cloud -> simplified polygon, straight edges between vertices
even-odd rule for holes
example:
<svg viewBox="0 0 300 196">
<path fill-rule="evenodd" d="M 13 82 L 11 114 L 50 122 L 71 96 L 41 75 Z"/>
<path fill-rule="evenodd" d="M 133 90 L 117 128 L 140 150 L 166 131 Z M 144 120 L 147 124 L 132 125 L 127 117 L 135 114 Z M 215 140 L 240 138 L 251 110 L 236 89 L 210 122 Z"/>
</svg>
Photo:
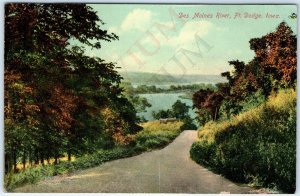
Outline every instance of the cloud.
<svg viewBox="0 0 300 196">
<path fill-rule="evenodd" d="M 177 31 L 172 30 L 166 31 L 165 32 L 165 36 L 157 29 L 151 29 L 150 34 L 145 35 L 145 36 L 141 41 L 142 45 L 153 46 L 157 46 L 158 42 L 162 47 L 169 47 L 175 50 L 174 51 L 174 52 L 179 49 L 183 47 L 192 49 L 193 48 L 197 48 L 197 41 L 195 37 L 197 34 L 197 36 L 205 41 L 204 38 L 205 36 L 213 31 L 217 31 L 217 27 L 214 26 L 211 22 L 207 21 L 189 21 Z M 174 25 L 172 22 L 159 22 L 160 24 L 170 28 Z"/>
<path fill-rule="evenodd" d="M 195 42 L 195 35 L 199 36 L 201 38 L 208 34 L 212 29 L 213 27 L 212 23 L 207 21 L 193 21 L 191 22 L 187 22 L 183 27 L 177 36 L 173 36 L 169 41 L 170 45 L 176 46 L 180 46 L 184 45 L 185 46 L 189 46 Z"/>
<path fill-rule="evenodd" d="M 121 25 L 121 31 L 127 31 L 135 29 L 138 30 L 143 31 L 150 23 L 152 19 L 153 15 L 153 14 L 151 11 L 143 9 L 137 8 L 132 11 L 126 16 Z"/>
</svg>

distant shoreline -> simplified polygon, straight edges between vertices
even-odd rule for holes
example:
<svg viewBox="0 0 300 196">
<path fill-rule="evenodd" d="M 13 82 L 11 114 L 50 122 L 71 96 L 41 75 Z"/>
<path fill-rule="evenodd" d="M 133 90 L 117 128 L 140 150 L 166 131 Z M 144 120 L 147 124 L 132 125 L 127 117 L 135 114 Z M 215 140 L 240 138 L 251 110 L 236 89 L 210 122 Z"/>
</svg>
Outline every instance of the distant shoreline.
<svg viewBox="0 0 300 196">
<path fill-rule="evenodd" d="M 203 75 L 199 74 L 189 75 L 178 75 L 160 74 L 145 72 L 119 72 L 119 74 L 123 77 L 123 81 L 121 82 L 130 82 L 131 84 L 138 85 L 146 84 L 149 85 L 173 85 L 184 84 L 188 85 L 193 84 L 198 84 L 202 83 L 207 84 L 213 84 L 227 82 L 227 79 L 225 78 L 220 75 Z"/>
</svg>

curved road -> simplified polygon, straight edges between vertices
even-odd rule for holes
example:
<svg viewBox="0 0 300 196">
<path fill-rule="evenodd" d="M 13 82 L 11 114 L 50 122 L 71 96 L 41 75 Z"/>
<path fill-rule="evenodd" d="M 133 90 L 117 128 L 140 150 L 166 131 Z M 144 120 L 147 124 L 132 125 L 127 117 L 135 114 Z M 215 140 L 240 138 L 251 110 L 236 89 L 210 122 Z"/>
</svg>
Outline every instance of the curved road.
<svg viewBox="0 0 300 196">
<path fill-rule="evenodd" d="M 189 150 L 197 135 L 197 131 L 184 131 L 168 146 L 161 150 L 144 153 L 140 155 L 128 158 L 107 162 L 97 167 L 92 168 L 75 172 L 67 176 L 58 176 L 42 181 L 35 185 L 26 185 L 15 190 L 15 192 L 82 192 L 123 193 L 250 193 L 252 189 L 248 187 L 241 187 L 220 176 L 209 171 L 191 160 L 189 156 Z"/>
</svg>

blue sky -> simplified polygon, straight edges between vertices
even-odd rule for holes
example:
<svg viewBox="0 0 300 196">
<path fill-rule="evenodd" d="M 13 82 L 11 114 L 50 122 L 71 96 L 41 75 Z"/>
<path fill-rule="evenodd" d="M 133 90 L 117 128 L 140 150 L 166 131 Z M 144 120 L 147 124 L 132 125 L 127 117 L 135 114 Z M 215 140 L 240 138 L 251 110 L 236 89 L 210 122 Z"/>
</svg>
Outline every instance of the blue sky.
<svg viewBox="0 0 300 196">
<path fill-rule="evenodd" d="M 297 5 L 167 5 L 135 4 L 95 4 L 90 6 L 92 6 L 99 16 L 106 24 L 100 27 L 118 35 L 120 40 L 111 42 L 102 42 L 102 49 L 96 50 L 87 49 L 86 54 L 93 56 L 98 56 L 108 61 L 116 62 L 121 71 L 132 71 L 151 72 L 165 74 L 218 74 L 231 69 L 227 62 L 231 60 L 238 59 L 247 62 L 253 58 L 254 53 L 249 47 L 249 39 L 259 37 L 275 30 L 279 23 L 283 21 L 287 22 L 296 35 L 297 25 L 297 20 L 288 17 L 293 13 L 297 13 Z M 193 18 L 195 13 L 211 17 Z M 217 14 L 227 15 L 227 18 L 218 18 Z M 181 12 L 184 16 L 188 15 L 188 18 L 178 18 Z M 261 15 L 261 18 L 253 19 L 256 15 Z M 274 17 L 266 17 L 267 14 Z"/>
</svg>

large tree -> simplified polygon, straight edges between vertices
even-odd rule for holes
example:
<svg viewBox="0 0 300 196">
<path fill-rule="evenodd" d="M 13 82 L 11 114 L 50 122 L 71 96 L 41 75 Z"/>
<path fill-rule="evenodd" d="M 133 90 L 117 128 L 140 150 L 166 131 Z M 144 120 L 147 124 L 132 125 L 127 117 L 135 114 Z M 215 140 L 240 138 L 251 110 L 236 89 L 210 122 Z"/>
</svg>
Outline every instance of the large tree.
<svg viewBox="0 0 300 196">
<path fill-rule="evenodd" d="M 5 5 L 5 119 L 5 150 L 6 172 L 16 163 L 18 157 L 23 156 L 24 163 L 28 157 L 29 161 L 33 160 L 37 163 L 51 157 L 57 158 L 63 153 L 67 152 L 70 158 L 72 153 L 82 153 L 83 150 L 87 151 L 104 136 L 110 140 L 115 139 L 105 128 L 105 116 L 104 109 L 109 108 L 124 123 L 115 125 L 120 131 L 121 136 L 125 137 L 129 133 L 133 133 L 140 129 L 135 123 L 136 119 L 134 107 L 124 97 L 119 84 L 122 78 L 117 72 L 114 64 L 97 57 L 89 57 L 84 54 L 84 48 L 71 44 L 71 40 L 77 40 L 82 44 L 97 49 L 101 49 L 101 41 L 111 41 L 119 39 L 116 35 L 103 30 L 103 22 L 92 8 L 83 4 L 40 4 L 11 3 Z"/>
<path fill-rule="evenodd" d="M 297 70 L 296 72 L 297 60 L 296 52 L 297 50 L 297 39 L 290 27 L 284 22 L 280 23 L 275 32 L 268 33 L 268 34 L 259 38 L 255 38 L 250 40 L 250 48 L 255 51 L 256 57 L 260 59 L 260 65 L 264 70 L 266 74 L 270 74 L 276 85 L 283 87 L 295 87 L 295 85 Z"/>
</svg>

